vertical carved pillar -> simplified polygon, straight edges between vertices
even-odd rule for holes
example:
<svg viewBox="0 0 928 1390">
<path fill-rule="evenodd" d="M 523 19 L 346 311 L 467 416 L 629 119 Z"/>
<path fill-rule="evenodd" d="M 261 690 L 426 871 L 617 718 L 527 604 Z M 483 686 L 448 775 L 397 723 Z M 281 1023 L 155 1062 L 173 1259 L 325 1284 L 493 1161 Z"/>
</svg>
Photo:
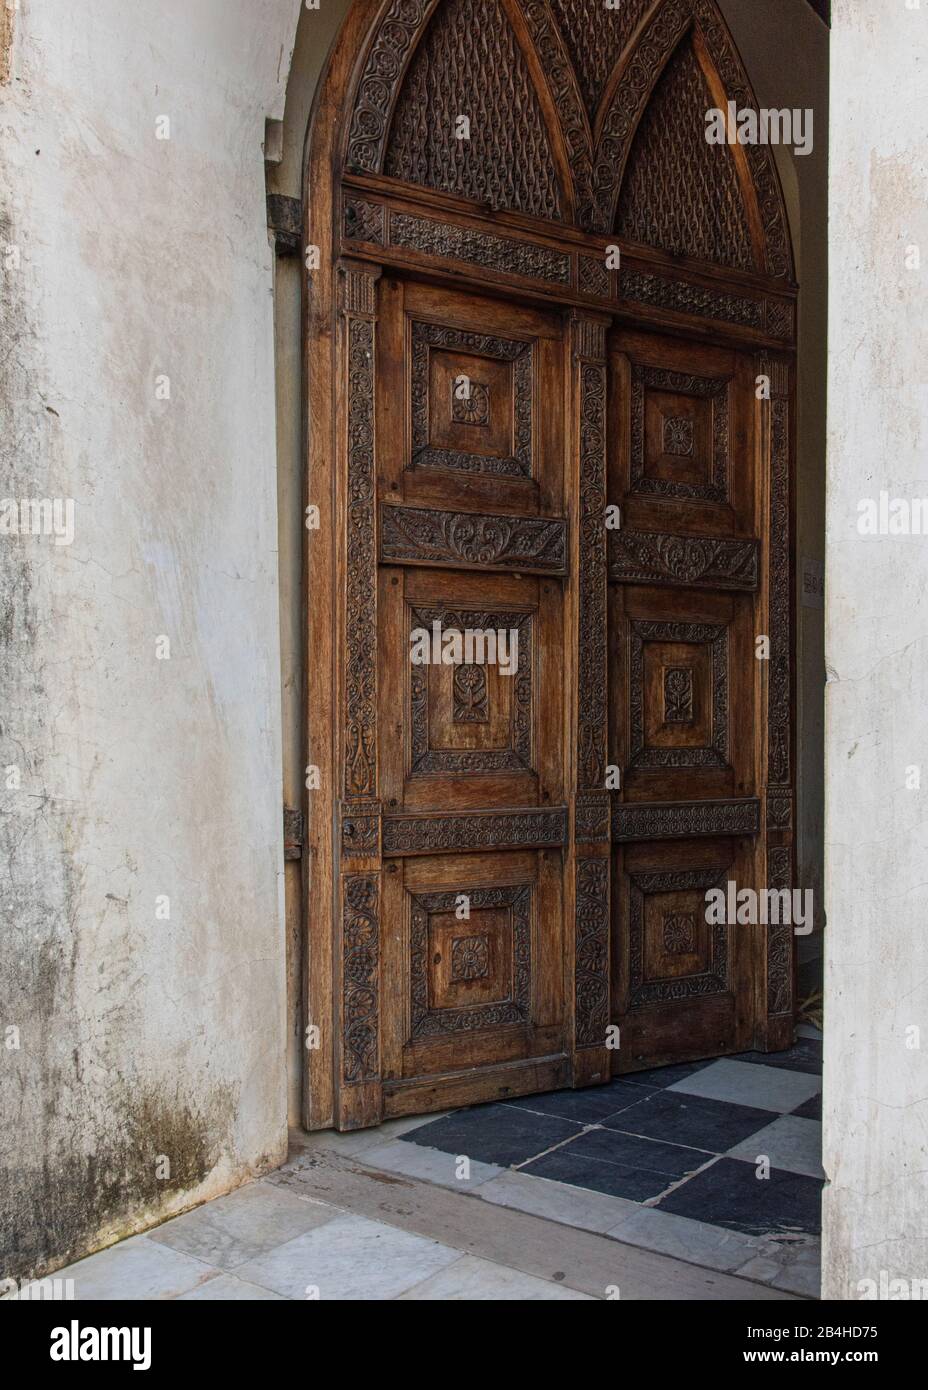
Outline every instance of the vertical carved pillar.
<svg viewBox="0 0 928 1390">
<path fill-rule="evenodd" d="M 339 1075 L 337 1116 L 340 1129 L 350 1129 L 376 1122 L 382 1113 L 380 1058 L 380 996 L 381 808 L 378 798 L 377 721 L 376 390 L 376 290 L 379 268 L 342 260 L 339 264 L 339 370 L 345 404 L 341 437 L 344 534 L 343 595 L 344 687 L 342 721 L 343 749 L 339 811 L 340 910 Z"/>
<path fill-rule="evenodd" d="M 607 756 L 607 563 L 605 522 L 606 488 L 607 317 L 576 315 L 572 322 L 573 416 L 572 434 L 576 469 L 574 494 L 577 499 L 575 632 L 577 647 L 575 785 L 572 846 L 575 926 L 573 1080 L 576 1087 L 610 1079 L 610 1057 L 605 1045 L 610 1013 L 610 795 L 606 788 Z"/>
<path fill-rule="evenodd" d="M 766 564 L 768 577 L 767 625 L 770 647 L 766 692 L 766 723 L 767 729 L 765 811 L 766 886 L 776 890 L 794 888 L 795 805 L 793 775 L 794 746 L 792 720 L 793 686 L 792 441 L 791 402 L 791 369 L 786 362 L 762 361 L 758 369 L 771 380 L 771 399 L 766 405 L 765 456 L 768 462 Z M 794 997 L 794 937 L 791 925 L 773 925 L 767 928 L 765 982 L 758 1043 L 769 1048 L 788 1046 L 792 1040 Z"/>
</svg>

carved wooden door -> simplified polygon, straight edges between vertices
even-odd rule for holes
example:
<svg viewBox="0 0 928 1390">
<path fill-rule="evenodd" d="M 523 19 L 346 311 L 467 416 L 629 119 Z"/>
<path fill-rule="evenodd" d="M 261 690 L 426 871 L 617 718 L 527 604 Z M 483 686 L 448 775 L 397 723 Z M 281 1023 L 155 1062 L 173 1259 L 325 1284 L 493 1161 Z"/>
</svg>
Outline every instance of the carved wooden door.
<svg viewBox="0 0 928 1390">
<path fill-rule="evenodd" d="M 613 10 L 593 0 L 357 0 L 335 47 L 318 103 L 306 174 L 309 503 L 319 509 L 320 529 L 308 532 L 307 902 L 307 1125 L 367 1126 L 387 1116 L 606 1080 L 615 1071 L 787 1041 L 792 1024 L 790 932 L 707 930 L 703 895 L 729 875 L 742 885 L 792 884 L 790 426 L 796 289 L 780 190 L 769 149 L 706 144 L 706 109 L 755 102 L 714 0 L 631 0 Z M 770 635 L 770 661 L 754 659 L 760 634 Z"/>
<path fill-rule="evenodd" d="M 615 1060 L 621 1072 L 672 1060 L 744 1050 L 753 1044 L 755 959 L 759 943 L 749 928 L 707 923 L 706 891 L 761 883 L 757 773 L 763 697 L 754 636 L 762 632 L 759 538 L 763 500 L 759 493 L 755 362 L 743 352 L 623 331 L 613 336 L 611 358 L 613 441 L 609 495 L 621 504 L 621 525 L 611 533 L 610 681 L 614 762 L 623 777 L 614 811 L 616 846 L 613 900 L 613 1017 L 622 1029 Z"/>
</svg>

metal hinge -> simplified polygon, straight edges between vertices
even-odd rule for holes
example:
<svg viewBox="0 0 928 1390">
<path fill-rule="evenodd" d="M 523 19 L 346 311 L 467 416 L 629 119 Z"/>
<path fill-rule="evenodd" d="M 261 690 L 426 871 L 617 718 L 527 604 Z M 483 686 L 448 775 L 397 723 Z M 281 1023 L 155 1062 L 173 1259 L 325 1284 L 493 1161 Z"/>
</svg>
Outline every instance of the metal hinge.
<svg viewBox="0 0 928 1390">
<path fill-rule="evenodd" d="M 284 806 L 283 815 L 284 843 L 284 860 L 296 860 L 301 858 L 304 841 L 304 820 L 302 811 Z"/>
</svg>

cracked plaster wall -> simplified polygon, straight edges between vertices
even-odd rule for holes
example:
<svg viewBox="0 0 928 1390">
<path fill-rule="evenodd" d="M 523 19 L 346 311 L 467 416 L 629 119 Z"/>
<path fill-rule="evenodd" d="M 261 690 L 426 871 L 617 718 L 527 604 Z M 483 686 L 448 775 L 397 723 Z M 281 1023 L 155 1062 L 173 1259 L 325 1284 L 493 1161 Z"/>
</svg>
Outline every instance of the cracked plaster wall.
<svg viewBox="0 0 928 1390">
<path fill-rule="evenodd" d="M 13 13 L 9 71 L 0 66 L 2 221 L 0 229 L 2 497 L 73 497 L 76 535 L 70 547 L 43 537 L 0 537 L 0 1279 L 50 1269 L 282 1160 L 286 1142 L 284 947 L 272 289 L 262 146 L 266 117 L 279 117 L 300 0 L 24 0 Z M 156 399 L 158 376 L 170 376 L 171 400 Z M 159 636 L 170 637 L 171 660 L 155 659 Z M 171 139 L 155 139 L 161 115 L 171 118 Z M 160 896 L 170 897 L 170 919 L 156 916 Z"/>
</svg>

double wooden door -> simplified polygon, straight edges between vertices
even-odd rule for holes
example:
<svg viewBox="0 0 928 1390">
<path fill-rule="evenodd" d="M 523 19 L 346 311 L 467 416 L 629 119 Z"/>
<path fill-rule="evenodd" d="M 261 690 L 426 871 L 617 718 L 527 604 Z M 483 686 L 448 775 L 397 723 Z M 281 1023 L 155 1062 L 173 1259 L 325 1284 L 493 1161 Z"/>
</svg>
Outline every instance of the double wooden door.
<svg viewBox="0 0 928 1390">
<path fill-rule="evenodd" d="M 347 319 L 348 362 L 374 390 L 370 496 L 348 496 L 349 696 L 365 691 L 375 707 L 368 729 L 347 729 L 347 797 L 340 809 L 344 858 L 341 1123 L 364 1124 L 388 1116 L 607 1080 L 610 1075 L 668 1061 L 738 1051 L 752 1044 L 766 942 L 748 928 L 706 925 L 705 892 L 734 878 L 742 888 L 760 882 L 758 775 L 762 753 L 762 674 L 754 643 L 762 625 L 760 425 L 753 355 L 655 334 L 609 331 L 608 321 L 385 275 L 370 281 L 377 334 Z M 375 631 L 351 630 L 351 527 L 375 516 L 377 594 L 356 610 Z M 377 978 L 377 1080 L 370 1080 L 372 1033 L 367 1005 Z M 377 766 L 376 820 L 364 799 Z"/>
</svg>

